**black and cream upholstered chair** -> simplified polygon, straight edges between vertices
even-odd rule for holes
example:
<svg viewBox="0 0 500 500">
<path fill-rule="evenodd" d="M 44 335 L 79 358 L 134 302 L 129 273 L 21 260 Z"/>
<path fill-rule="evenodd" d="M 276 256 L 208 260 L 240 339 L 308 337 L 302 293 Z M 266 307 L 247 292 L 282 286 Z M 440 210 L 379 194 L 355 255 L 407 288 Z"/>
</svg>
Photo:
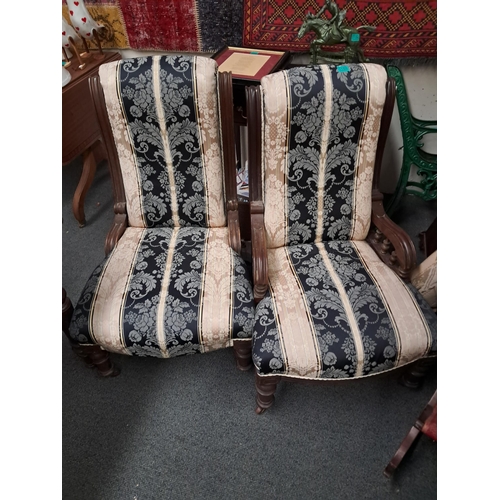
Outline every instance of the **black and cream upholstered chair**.
<svg viewBox="0 0 500 500">
<path fill-rule="evenodd" d="M 98 118 L 107 148 L 114 193 L 114 224 L 108 234 L 105 247 L 106 257 L 91 275 L 73 312 L 66 306 L 65 330 L 75 350 L 88 364 L 97 366 L 103 376 L 117 373 L 107 352 L 141 356 L 171 357 L 234 346 L 239 369 L 251 369 L 251 336 L 254 313 L 254 304 L 249 267 L 239 254 L 241 245 L 236 191 L 231 74 L 218 72 L 217 64 L 209 57 L 183 56 L 145 57 L 118 61 L 101 66 L 97 77 L 90 84 Z"/>
<path fill-rule="evenodd" d="M 247 88 L 247 107 L 249 142 L 249 164 L 254 290 L 256 305 L 252 355 L 256 370 L 257 412 L 261 413 L 273 403 L 277 384 L 282 378 L 327 381 L 365 377 L 408 364 L 404 376 L 408 385 L 418 385 L 436 354 L 436 315 L 408 281 L 416 260 L 415 248 L 409 236 L 386 216 L 377 182 L 394 103 L 394 84 L 382 66 L 373 64 L 297 66 L 265 77 L 260 86 Z"/>
</svg>

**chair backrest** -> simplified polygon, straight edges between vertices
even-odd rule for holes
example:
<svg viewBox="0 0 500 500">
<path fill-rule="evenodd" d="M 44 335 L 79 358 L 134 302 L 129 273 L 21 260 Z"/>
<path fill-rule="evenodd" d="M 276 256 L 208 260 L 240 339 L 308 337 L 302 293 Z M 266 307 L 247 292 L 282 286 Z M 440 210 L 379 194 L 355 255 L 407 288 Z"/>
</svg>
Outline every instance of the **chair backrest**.
<svg viewBox="0 0 500 500">
<path fill-rule="evenodd" d="M 114 138 L 122 176 L 127 206 L 128 225 L 136 227 L 182 227 L 186 226 L 215 227 L 226 227 L 222 141 L 218 84 L 218 69 L 215 61 L 207 57 L 179 55 L 127 59 L 102 65 L 98 71 L 104 94 L 108 116 Z"/>
<path fill-rule="evenodd" d="M 374 64 L 346 64 L 297 67 L 266 76 L 261 82 L 262 120 L 262 175 L 266 236 L 268 248 L 329 240 L 365 240 L 370 226 L 372 183 L 382 114 L 386 97 L 387 74 L 382 66 Z"/>
</svg>

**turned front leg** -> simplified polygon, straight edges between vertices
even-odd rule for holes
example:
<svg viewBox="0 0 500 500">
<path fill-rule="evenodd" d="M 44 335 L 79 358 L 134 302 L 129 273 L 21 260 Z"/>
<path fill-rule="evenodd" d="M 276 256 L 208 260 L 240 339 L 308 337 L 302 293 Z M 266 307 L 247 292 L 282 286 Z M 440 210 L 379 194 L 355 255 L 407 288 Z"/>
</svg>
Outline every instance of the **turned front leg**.
<svg viewBox="0 0 500 500">
<path fill-rule="evenodd" d="M 423 358 L 411 365 L 402 375 L 400 379 L 400 383 L 405 386 L 412 389 L 417 389 L 421 387 L 427 374 L 435 367 L 436 363 L 436 358 Z"/>
<path fill-rule="evenodd" d="M 257 393 L 256 400 L 257 404 L 256 413 L 261 414 L 262 413 L 273 404 L 275 399 L 274 394 L 276 390 L 277 386 L 281 379 L 279 376 L 262 377 L 256 374 L 256 389 Z"/>
<path fill-rule="evenodd" d="M 96 368 L 101 376 L 106 377 L 113 377 L 118 375 L 120 371 L 113 363 L 110 358 L 108 352 L 97 345 L 79 345 L 75 344 L 71 347 L 75 353 L 84 360 L 88 367 L 96 367 Z"/>
<path fill-rule="evenodd" d="M 238 369 L 242 371 L 247 371 L 251 369 L 253 365 L 252 360 L 252 344 L 250 340 L 235 340 L 233 344 L 234 352 Z"/>
</svg>

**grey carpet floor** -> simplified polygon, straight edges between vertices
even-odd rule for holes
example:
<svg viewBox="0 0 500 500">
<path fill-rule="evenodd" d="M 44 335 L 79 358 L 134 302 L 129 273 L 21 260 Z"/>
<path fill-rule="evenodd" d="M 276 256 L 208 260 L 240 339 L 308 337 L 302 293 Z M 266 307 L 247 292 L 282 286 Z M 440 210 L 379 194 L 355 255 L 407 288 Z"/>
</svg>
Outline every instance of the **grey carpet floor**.
<svg viewBox="0 0 500 500">
<path fill-rule="evenodd" d="M 278 386 L 275 405 L 258 417 L 254 411 L 254 377 L 252 372 L 241 373 L 236 369 L 232 349 L 166 360 L 111 355 L 122 371 L 118 378 L 102 379 L 75 356 L 63 334 L 62 342 L 63 460 L 62 497 L 67 500 L 226 499 L 431 499 L 437 497 L 437 444 L 425 436 L 421 437 L 390 480 L 383 476 L 383 470 L 437 387 L 437 374 L 432 372 L 420 390 L 412 391 L 398 384 L 399 372 L 326 386 L 313 386 L 283 382 Z M 81 171 L 81 160 L 63 168 L 62 215 L 62 283 L 72 301 L 76 302 L 88 276 L 104 256 L 104 240 L 113 216 L 111 185 L 106 163 L 99 166 L 85 203 L 87 225 L 80 229 L 71 212 L 72 197 Z M 417 245 L 419 232 L 428 228 L 436 214 L 436 205 L 408 197 L 394 219 L 407 230 Z"/>
</svg>

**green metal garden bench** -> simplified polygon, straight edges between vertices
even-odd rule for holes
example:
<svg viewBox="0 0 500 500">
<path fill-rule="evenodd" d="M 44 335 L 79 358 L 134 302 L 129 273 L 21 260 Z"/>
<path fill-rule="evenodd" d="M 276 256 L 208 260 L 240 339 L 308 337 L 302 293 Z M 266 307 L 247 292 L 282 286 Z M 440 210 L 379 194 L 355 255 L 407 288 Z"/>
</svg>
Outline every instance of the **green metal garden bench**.
<svg viewBox="0 0 500 500">
<path fill-rule="evenodd" d="M 401 71 L 397 66 L 389 65 L 386 67 L 389 77 L 395 78 L 396 86 L 396 99 L 400 118 L 403 141 L 403 161 L 397 185 L 394 192 L 384 204 L 386 212 L 390 217 L 397 209 L 403 196 L 407 194 L 415 195 L 426 201 L 435 200 L 437 196 L 437 154 L 429 153 L 422 149 L 424 145 L 421 139 L 426 135 L 432 133 L 437 134 L 437 120 L 424 120 L 415 118 L 411 113 L 404 81 Z M 418 180 L 410 182 L 409 177 L 412 165 L 416 165 Z"/>
</svg>

